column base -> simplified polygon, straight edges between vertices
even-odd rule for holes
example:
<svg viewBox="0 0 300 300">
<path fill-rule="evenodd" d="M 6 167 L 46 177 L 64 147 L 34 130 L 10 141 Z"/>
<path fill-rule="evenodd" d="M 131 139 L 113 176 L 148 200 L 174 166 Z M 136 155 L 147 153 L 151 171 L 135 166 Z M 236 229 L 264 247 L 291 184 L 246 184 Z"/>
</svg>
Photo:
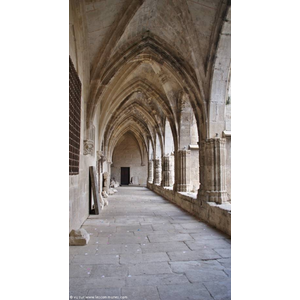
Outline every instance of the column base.
<svg viewBox="0 0 300 300">
<path fill-rule="evenodd" d="M 177 184 L 177 191 L 180 192 L 189 192 L 190 190 L 190 185 L 188 184 Z"/>
<path fill-rule="evenodd" d="M 200 191 L 199 196 L 200 200 L 207 202 L 214 202 L 218 204 L 222 204 L 226 202 L 227 202 L 228 198 L 227 192 L 225 191 Z"/>
</svg>

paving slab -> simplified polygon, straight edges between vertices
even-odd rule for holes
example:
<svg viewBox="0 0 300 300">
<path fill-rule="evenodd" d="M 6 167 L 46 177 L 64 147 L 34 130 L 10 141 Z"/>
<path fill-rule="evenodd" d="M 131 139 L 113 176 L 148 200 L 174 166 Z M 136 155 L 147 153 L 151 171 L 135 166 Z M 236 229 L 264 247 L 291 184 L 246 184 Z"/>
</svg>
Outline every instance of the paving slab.
<svg viewBox="0 0 300 300">
<path fill-rule="evenodd" d="M 195 230 L 196 234 L 199 230 L 201 230 L 209 228 L 210 227 L 206 224 L 201 222 L 196 222 L 198 223 L 183 223 L 179 224 L 181 225 L 183 229 L 191 230 Z"/>
<path fill-rule="evenodd" d="M 217 260 L 223 267 L 229 269 L 227 268 L 231 268 L 231 258 L 224 258 L 220 259 Z"/>
<path fill-rule="evenodd" d="M 232 257 L 231 256 L 231 248 L 224 249 L 216 248 L 214 249 L 221 257 L 226 258 Z"/>
<path fill-rule="evenodd" d="M 147 231 L 145 232 L 152 231 L 153 231 L 153 229 L 151 225 L 132 225 L 128 226 L 118 226 L 117 228 L 117 232 L 138 231 L 142 232 Z"/>
<path fill-rule="evenodd" d="M 121 254 L 120 257 L 120 264 L 134 264 L 146 262 L 148 263 L 155 262 L 161 262 L 168 261 L 170 260 L 168 255 L 164 252 L 157 252 L 155 253 L 143 253 L 125 254 Z"/>
<path fill-rule="evenodd" d="M 102 288 L 104 289 L 99 288 L 97 289 L 89 289 L 87 296 L 94 296 L 94 299 L 97 299 L 96 297 L 98 297 L 98 299 L 103 299 L 108 299 L 108 297 L 119 297 L 119 298 L 115 298 L 115 299 L 119 299 L 120 297 L 121 295 L 121 289 L 119 288 Z M 112 298 L 110 299 L 114 299 L 114 298 Z"/>
<path fill-rule="evenodd" d="M 207 282 L 203 283 L 206 287 L 215 300 L 231 300 L 231 283 L 230 279 L 228 279 L 223 281 L 217 282 Z"/>
<path fill-rule="evenodd" d="M 97 278 L 71 278 L 69 279 L 69 283 L 70 289 L 80 289 L 84 290 L 88 289 L 109 288 L 120 288 L 124 286 L 125 286 L 125 279 L 121 277 L 101 277 Z"/>
<path fill-rule="evenodd" d="M 136 275 L 155 274 L 161 274 L 172 273 L 172 271 L 168 263 L 166 262 L 158 262 L 152 263 L 154 262 L 150 263 L 141 263 L 133 265 L 129 265 L 129 275 L 136 276 Z"/>
<path fill-rule="evenodd" d="M 86 278 L 92 276 L 90 275 L 94 267 L 94 265 L 89 265 L 83 264 L 85 265 L 77 264 L 71 264 L 69 267 L 69 277 L 72 278 L 79 277 L 83 278 L 84 277 Z"/>
<path fill-rule="evenodd" d="M 122 296 L 126 296 L 128 300 L 160 300 L 157 288 L 156 287 L 148 286 L 143 286 L 139 287 L 123 287 L 121 290 Z"/>
<path fill-rule="evenodd" d="M 184 273 L 189 271 L 208 270 L 224 270 L 224 267 L 219 263 L 215 260 L 210 260 L 206 261 L 191 261 L 169 262 L 171 268 L 174 273 Z"/>
<path fill-rule="evenodd" d="M 211 282 L 222 281 L 228 279 L 228 276 L 223 271 L 217 270 L 205 269 L 207 270 L 200 270 L 186 271 L 185 273 L 187 277 L 191 283 L 200 282 Z"/>
<path fill-rule="evenodd" d="M 186 241 L 185 244 L 192 250 L 196 250 L 208 248 L 215 249 L 230 249 L 231 247 L 231 246 L 228 242 L 223 239 L 202 239 L 204 240 L 190 241 Z"/>
<path fill-rule="evenodd" d="M 169 274 L 149 275 L 135 276 L 127 277 L 126 280 L 126 286 L 157 286 L 161 285 L 178 284 L 188 284 L 189 282 L 186 276 L 182 274 L 174 274 Z"/>
<path fill-rule="evenodd" d="M 132 253 L 135 253 L 142 250 L 141 245 L 142 244 L 110 244 L 106 245 L 98 245 L 97 248 L 98 249 L 97 252 L 99 255 L 112 254 Z"/>
<path fill-rule="evenodd" d="M 72 263 L 77 264 L 119 264 L 119 257 L 116 257 L 116 255 L 77 255 L 73 258 Z"/>
<path fill-rule="evenodd" d="M 159 295 L 161 300 L 214 300 L 210 295 L 206 288 L 201 284 L 180 284 L 176 285 L 158 286 Z"/>
<path fill-rule="evenodd" d="M 91 244 L 87 244 L 89 245 L 79 246 L 70 246 L 69 249 L 69 253 L 72 255 L 85 255 L 83 254 L 87 253 L 91 255 L 96 253 L 97 251 L 97 245 Z"/>
<path fill-rule="evenodd" d="M 211 249 L 202 249 L 204 250 L 187 251 L 183 251 L 167 252 L 167 253 L 169 256 L 171 261 L 189 261 L 215 259 L 221 258 L 221 256 Z"/>
<path fill-rule="evenodd" d="M 83 287 L 73 286 L 69 288 L 69 295 L 70 299 L 75 298 L 75 297 L 79 298 L 79 296 L 86 296 L 88 293 L 88 289 L 87 287 Z"/>
<path fill-rule="evenodd" d="M 111 244 L 133 244 L 144 243 L 148 243 L 148 239 L 146 239 L 140 236 L 126 237 L 113 237 L 113 236 L 109 238 L 108 243 Z"/>
<path fill-rule="evenodd" d="M 119 187 L 119 192 L 109 197 L 109 205 L 97 215 L 90 216 L 82 225 L 90 234 L 90 240 L 88 245 L 70 247 L 70 295 L 76 296 L 113 297 L 127 296 L 127 300 L 169 300 L 189 300 L 230 300 L 231 261 L 230 256 L 231 242 L 230 238 L 185 212 L 166 200 L 145 188 L 139 187 Z"/>
<path fill-rule="evenodd" d="M 145 253 L 161 252 L 176 251 L 189 251 L 189 249 L 185 243 L 183 242 L 164 242 L 162 243 L 145 243 L 141 245 L 142 252 Z"/>
<path fill-rule="evenodd" d="M 195 240 L 212 239 L 220 238 L 222 239 L 227 238 L 229 237 L 225 234 L 211 228 L 207 229 L 200 230 L 196 233 L 190 233 L 190 234 L 194 239 Z"/>
<path fill-rule="evenodd" d="M 100 278 L 107 277 L 126 277 L 128 274 L 128 266 L 122 265 L 94 265 L 94 266 L 91 273 L 91 277 L 93 278 L 102 277 Z"/>
<path fill-rule="evenodd" d="M 169 242 L 180 241 L 184 241 L 193 240 L 193 238 L 188 234 L 163 234 L 159 235 L 149 234 L 148 237 L 151 243 L 152 242 L 156 243 L 159 242 Z"/>
</svg>

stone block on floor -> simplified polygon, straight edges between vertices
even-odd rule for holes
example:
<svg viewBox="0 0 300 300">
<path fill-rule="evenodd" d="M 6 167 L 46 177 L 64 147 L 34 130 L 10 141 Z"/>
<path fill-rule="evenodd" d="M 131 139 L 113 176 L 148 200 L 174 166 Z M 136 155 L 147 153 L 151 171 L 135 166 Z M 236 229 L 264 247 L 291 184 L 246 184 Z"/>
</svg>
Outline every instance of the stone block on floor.
<svg viewBox="0 0 300 300">
<path fill-rule="evenodd" d="M 121 291 L 122 295 L 122 296 L 126 296 L 128 300 L 145 300 L 143 299 L 152 300 L 160 300 L 157 288 L 156 287 L 148 286 L 139 286 L 135 287 L 123 287 Z"/>
<path fill-rule="evenodd" d="M 87 245 L 89 241 L 90 237 L 90 236 L 85 229 L 82 228 L 77 230 L 72 230 L 69 235 L 69 245 L 72 246 L 80 246 Z"/>
</svg>

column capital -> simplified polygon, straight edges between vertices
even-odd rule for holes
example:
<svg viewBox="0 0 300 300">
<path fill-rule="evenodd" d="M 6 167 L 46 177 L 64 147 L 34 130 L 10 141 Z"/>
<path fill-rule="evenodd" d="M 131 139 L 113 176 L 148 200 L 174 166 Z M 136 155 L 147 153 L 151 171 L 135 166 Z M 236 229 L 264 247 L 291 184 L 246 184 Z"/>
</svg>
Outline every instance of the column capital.
<svg viewBox="0 0 300 300">
<path fill-rule="evenodd" d="M 94 149 L 94 141 L 92 140 L 84 140 L 83 143 L 84 155 L 93 155 Z"/>
</svg>

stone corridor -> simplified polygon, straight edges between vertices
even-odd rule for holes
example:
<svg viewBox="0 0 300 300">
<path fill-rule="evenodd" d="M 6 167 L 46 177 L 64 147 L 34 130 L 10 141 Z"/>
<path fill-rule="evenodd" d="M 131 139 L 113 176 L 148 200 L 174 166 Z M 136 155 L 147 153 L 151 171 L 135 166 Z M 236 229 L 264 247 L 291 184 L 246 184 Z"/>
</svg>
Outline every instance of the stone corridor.
<svg viewBox="0 0 300 300">
<path fill-rule="evenodd" d="M 87 246 L 70 246 L 70 297 L 84 296 L 88 299 L 169 300 L 230 300 L 231 270 L 231 242 L 229 237 L 196 219 L 166 200 L 144 187 L 118 187 L 118 192 L 109 198 L 109 206 L 100 212 L 99 216 L 92 215 L 84 222 L 83 226 L 90 234 L 91 238 Z"/>
</svg>

